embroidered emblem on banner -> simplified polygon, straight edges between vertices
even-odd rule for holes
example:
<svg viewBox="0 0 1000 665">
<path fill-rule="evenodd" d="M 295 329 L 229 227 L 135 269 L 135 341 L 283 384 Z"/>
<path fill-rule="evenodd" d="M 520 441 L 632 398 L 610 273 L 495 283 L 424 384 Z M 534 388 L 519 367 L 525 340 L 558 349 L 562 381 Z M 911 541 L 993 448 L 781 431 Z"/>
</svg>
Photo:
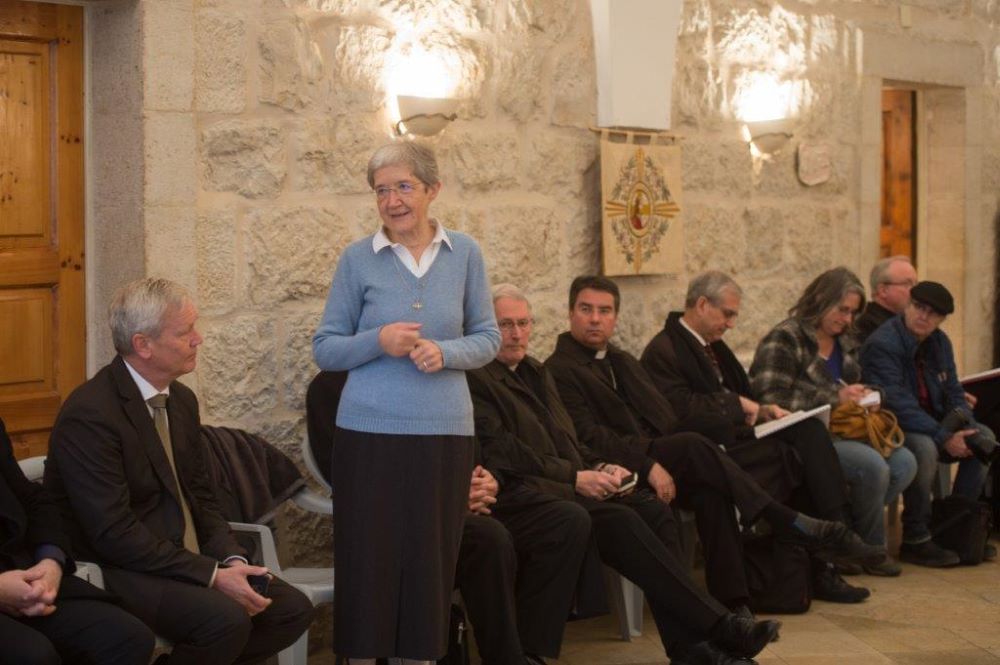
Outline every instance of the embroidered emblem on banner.
<svg viewBox="0 0 1000 665">
<path fill-rule="evenodd" d="M 683 256 L 680 219 L 679 184 L 679 148 L 674 146 L 645 145 L 641 146 L 611 142 L 605 137 L 602 141 L 602 175 L 604 196 L 603 215 L 603 239 L 604 273 L 608 275 L 679 273 Z"/>
</svg>

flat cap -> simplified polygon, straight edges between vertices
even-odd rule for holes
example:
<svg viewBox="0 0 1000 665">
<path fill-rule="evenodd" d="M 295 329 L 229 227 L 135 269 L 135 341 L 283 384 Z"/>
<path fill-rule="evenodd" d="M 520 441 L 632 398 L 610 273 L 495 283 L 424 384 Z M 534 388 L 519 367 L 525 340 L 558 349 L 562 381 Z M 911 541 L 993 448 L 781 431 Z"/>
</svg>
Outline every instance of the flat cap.
<svg viewBox="0 0 1000 665">
<path fill-rule="evenodd" d="M 954 312 L 954 301 L 952 296 L 945 286 L 937 282 L 931 281 L 921 281 L 911 288 L 910 295 L 911 299 L 922 303 L 928 306 L 941 315 L 945 316 Z"/>
</svg>

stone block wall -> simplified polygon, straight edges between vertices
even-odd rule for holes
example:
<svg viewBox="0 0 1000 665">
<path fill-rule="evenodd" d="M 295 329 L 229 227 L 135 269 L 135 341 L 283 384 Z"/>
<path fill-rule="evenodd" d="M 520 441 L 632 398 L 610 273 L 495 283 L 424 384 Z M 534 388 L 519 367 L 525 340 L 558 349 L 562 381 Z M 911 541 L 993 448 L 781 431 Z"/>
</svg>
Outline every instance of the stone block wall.
<svg viewBox="0 0 1000 665">
<path fill-rule="evenodd" d="M 449 227 L 469 232 L 481 242 L 493 282 L 513 281 L 531 293 L 535 310 L 534 353 L 544 359 L 566 322 L 566 292 L 573 275 L 600 270 L 598 144 L 594 133 L 596 92 L 589 5 L 585 0 L 136 0 L 129 11 L 142 35 L 141 70 L 117 75 L 140 77 L 142 92 L 142 233 L 119 236 L 142 244 L 146 272 L 175 278 L 195 290 L 206 340 L 192 383 L 199 392 L 205 421 L 257 430 L 294 454 L 304 430 L 302 399 L 314 370 L 309 345 L 337 258 L 346 244 L 374 230 L 379 220 L 363 172 L 371 150 L 391 137 L 381 68 L 410 30 L 421 30 L 423 43 L 442 52 L 460 76 L 460 118 L 434 139 L 445 187 L 431 211 Z M 939 81 L 953 79 L 976 88 L 967 116 L 979 131 L 964 181 L 973 182 L 975 211 L 943 216 L 934 238 L 959 228 L 967 243 L 954 249 L 968 263 L 993 267 L 993 230 L 1000 180 L 1000 5 L 992 0 L 910 2 L 913 27 L 902 27 L 897 1 L 819 0 L 813 1 L 685 0 L 675 63 L 649 63 L 675 68 L 673 122 L 683 154 L 685 264 L 681 274 L 623 278 L 618 343 L 638 354 L 670 310 L 680 307 L 688 278 L 707 267 L 728 270 L 745 286 L 743 313 L 729 340 L 739 354 L 748 359 L 760 337 L 780 319 L 812 276 L 843 263 L 866 278 L 872 230 L 863 225 L 878 196 L 875 156 L 878 84 L 865 83 L 864 47 L 892 43 L 900 61 L 926 59 L 921 43 L 958 48 L 966 59 L 925 62 Z M 790 147 L 756 165 L 734 119 L 734 100 L 754 72 L 771 72 L 796 86 L 795 134 Z M 794 146 L 803 141 L 827 144 L 832 156 L 832 178 L 809 188 L 797 181 Z M 992 323 L 992 273 L 970 295 L 967 322 Z M 294 532 L 302 560 L 323 560 L 315 546 L 314 523 Z M 101 132 L 116 132 L 114 109 L 95 106 Z M 945 166 L 958 136 L 931 136 Z M 113 269 L 112 256 L 90 267 L 104 275 Z M 96 162 L 113 171 L 115 155 L 99 154 Z M 988 363 L 988 341 L 976 352 Z M 111 236 L 120 223 L 107 216 Z"/>
</svg>

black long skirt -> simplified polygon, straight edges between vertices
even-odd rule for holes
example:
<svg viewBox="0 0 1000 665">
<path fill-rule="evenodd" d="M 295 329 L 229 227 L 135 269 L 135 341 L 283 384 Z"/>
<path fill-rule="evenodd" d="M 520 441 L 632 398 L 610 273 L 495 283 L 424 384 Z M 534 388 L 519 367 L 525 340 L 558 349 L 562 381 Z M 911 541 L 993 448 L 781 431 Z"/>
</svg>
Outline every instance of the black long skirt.
<svg viewBox="0 0 1000 665">
<path fill-rule="evenodd" d="M 421 660 L 436 660 L 445 654 L 454 575 L 467 505 L 474 451 L 472 437 L 372 434 L 337 428 L 333 453 L 335 598 L 334 603 L 334 649 L 339 655 L 356 658 L 398 657 Z"/>
</svg>

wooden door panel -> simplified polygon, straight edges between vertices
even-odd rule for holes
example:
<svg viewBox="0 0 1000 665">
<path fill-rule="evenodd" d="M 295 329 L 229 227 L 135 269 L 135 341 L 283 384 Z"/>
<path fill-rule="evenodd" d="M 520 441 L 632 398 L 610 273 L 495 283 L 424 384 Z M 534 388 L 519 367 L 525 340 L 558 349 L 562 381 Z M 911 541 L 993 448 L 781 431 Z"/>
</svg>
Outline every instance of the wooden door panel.
<svg viewBox="0 0 1000 665">
<path fill-rule="evenodd" d="M 0 412 L 19 456 L 45 454 L 50 430 L 63 399 L 85 379 L 84 227 L 83 118 L 83 11 L 81 7 L 3 0 L 0 4 Z"/>
<path fill-rule="evenodd" d="M 0 293 L 0 320 L 6 323 L 0 327 L 0 396 L 54 388 L 52 348 L 52 303 L 51 290 L 41 289 L 9 290 Z"/>
<path fill-rule="evenodd" d="M 882 257 L 904 255 L 914 259 L 915 208 L 914 203 L 915 185 L 914 92 L 909 90 L 883 90 L 883 147 L 882 220 L 880 232 L 880 253 Z"/>
<path fill-rule="evenodd" d="M 12 247 L 44 246 L 51 242 L 49 130 L 50 126 L 49 45 L 45 43 L 5 40 L 0 40 L 0 164 L 3 168 L 0 172 L 0 249 Z"/>
</svg>

